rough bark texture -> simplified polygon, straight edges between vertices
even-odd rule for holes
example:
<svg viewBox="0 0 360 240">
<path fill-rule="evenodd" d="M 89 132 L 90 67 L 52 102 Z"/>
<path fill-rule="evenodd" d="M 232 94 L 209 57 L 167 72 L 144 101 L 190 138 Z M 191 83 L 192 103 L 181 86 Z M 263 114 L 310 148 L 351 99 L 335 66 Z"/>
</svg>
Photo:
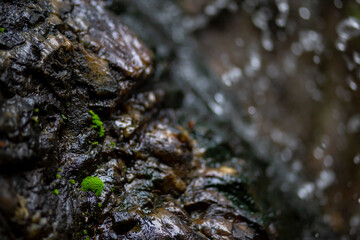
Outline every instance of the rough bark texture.
<svg viewBox="0 0 360 240">
<path fill-rule="evenodd" d="M 247 186 L 234 168 L 223 166 L 210 168 L 201 163 L 202 151 L 186 130 L 177 124 L 172 110 L 164 108 L 167 98 L 162 89 L 139 91 L 139 87 L 151 80 L 153 71 L 152 54 L 136 36 L 113 14 L 103 8 L 102 2 L 81 0 L 15 0 L 0 2 L 0 26 L 5 28 L 0 37 L 0 239 L 220 239 L 267 239 L 266 233 L 253 212 L 242 210 L 241 205 L 251 205 L 247 192 Z M 87 176 L 97 176 L 104 182 L 104 188 L 100 196 L 81 190 L 81 181 Z M 100 116 L 106 135 L 99 137 L 99 128 L 93 127 L 90 109 Z"/>
</svg>

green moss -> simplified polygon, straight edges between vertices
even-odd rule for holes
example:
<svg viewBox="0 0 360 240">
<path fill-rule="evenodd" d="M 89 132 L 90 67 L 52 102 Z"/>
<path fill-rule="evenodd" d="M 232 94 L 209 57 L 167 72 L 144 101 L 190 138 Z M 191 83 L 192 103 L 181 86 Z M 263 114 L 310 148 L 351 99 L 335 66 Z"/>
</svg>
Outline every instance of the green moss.
<svg viewBox="0 0 360 240">
<path fill-rule="evenodd" d="M 66 104 L 67 107 L 70 107 L 71 105 L 70 101 L 69 103 L 68 101 Z"/>
<path fill-rule="evenodd" d="M 98 203 L 98 207 L 101 208 L 102 206 L 102 204 L 100 203 Z"/>
<path fill-rule="evenodd" d="M 96 196 L 100 196 L 104 186 L 104 184 L 100 178 L 91 176 L 88 176 L 83 180 L 81 184 L 82 188 L 82 190 L 86 192 L 90 191 L 94 192 Z"/>
<path fill-rule="evenodd" d="M 36 123 L 40 122 L 39 121 L 37 116 L 33 116 L 35 117 L 32 117 L 33 121 Z"/>
<path fill-rule="evenodd" d="M 115 147 L 116 143 L 115 145 L 115 142 L 111 142 L 110 145 L 114 147 Z"/>
<path fill-rule="evenodd" d="M 57 169 L 59 170 L 57 171 L 62 172 L 62 169 L 60 168 Z"/>
<path fill-rule="evenodd" d="M 37 113 L 39 112 L 39 108 L 35 108 L 34 110 L 36 114 Z"/>
<path fill-rule="evenodd" d="M 87 235 L 87 233 L 88 235 L 87 230 L 85 230 L 83 231 L 84 235 Z"/>
<path fill-rule="evenodd" d="M 74 185 L 76 182 L 74 179 L 69 180 L 70 183 Z"/>
<path fill-rule="evenodd" d="M 86 240 L 90 240 L 90 237 L 88 236 L 84 239 Z"/>
<path fill-rule="evenodd" d="M 61 114 L 61 117 L 65 120 L 69 119 L 63 114 Z"/>
<path fill-rule="evenodd" d="M 57 195 L 59 194 L 59 191 L 56 189 L 54 189 L 53 192 L 56 196 Z"/>
<path fill-rule="evenodd" d="M 97 142 L 92 142 L 92 145 L 98 145 L 100 143 L 96 141 Z"/>
<path fill-rule="evenodd" d="M 92 124 L 93 122 L 92 128 L 96 129 L 99 128 L 99 137 L 103 137 L 105 132 L 104 128 L 103 127 L 103 123 L 100 119 L 98 115 L 96 114 L 91 110 L 89 112 L 92 116 Z"/>
<path fill-rule="evenodd" d="M 0 27 L 0 32 L 3 33 L 4 33 L 5 29 L 2 27 Z"/>
<path fill-rule="evenodd" d="M 56 174 L 56 178 L 59 179 L 62 177 L 58 174 Z"/>
</svg>

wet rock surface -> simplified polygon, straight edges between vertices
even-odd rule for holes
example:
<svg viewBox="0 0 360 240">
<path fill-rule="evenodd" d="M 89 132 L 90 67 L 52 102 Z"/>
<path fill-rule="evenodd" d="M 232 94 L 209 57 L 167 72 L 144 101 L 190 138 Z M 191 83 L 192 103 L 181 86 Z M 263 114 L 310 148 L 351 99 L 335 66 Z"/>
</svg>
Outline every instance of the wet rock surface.
<svg viewBox="0 0 360 240">
<path fill-rule="evenodd" d="M 0 34 L 0 239 L 268 239 L 264 224 L 261 220 L 257 208 L 248 193 L 248 184 L 241 177 L 242 172 L 232 167 L 219 165 L 210 167 L 205 164 L 204 150 L 184 127 L 177 124 L 176 111 L 169 107 L 170 97 L 163 89 L 153 87 L 150 81 L 154 79 L 153 72 L 161 71 L 161 67 L 153 63 L 153 54 L 132 31 L 121 22 L 117 16 L 104 8 L 102 2 L 74 0 L 64 1 L 19 1 L 0 2 L 0 25 L 4 30 Z M 81 190 L 81 181 L 88 176 L 96 176 L 104 182 L 104 187 L 100 196 Z M 94 127 L 90 110 L 98 114 L 105 131 L 104 137 L 99 135 L 99 128 Z"/>
</svg>

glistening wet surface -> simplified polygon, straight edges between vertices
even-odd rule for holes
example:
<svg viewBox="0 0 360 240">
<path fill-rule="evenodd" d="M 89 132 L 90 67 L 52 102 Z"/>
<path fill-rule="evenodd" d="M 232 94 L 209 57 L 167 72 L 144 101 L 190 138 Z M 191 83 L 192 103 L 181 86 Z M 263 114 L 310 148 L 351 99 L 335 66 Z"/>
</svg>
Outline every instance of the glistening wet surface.
<svg viewBox="0 0 360 240">
<path fill-rule="evenodd" d="M 186 86 L 191 88 L 220 119 L 230 122 L 233 131 L 251 143 L 263 160 L 252 172 L 253 177 L 268 198 L 269 204 L 279 222 L 280 238 L 311 239 L 315 238 L 354 239 L 360 234 L 360 197 L 359 193 L 360 173 L 360 161 L 359 64 L 360 6 L 358 1 L 297 1 L 293 0 L 259 1 L 206 0 L 194 1 L 183 0 L 152 3 L 143 0 L 130 4 L 144 14 L 175 43 L 174 47 L 180 58 L 179 64 L 173 68 L 176 72 L 174 78 L 182 80 Z M 208 75 L 202 73 L 199 62 L 203 62 L 210 71 Z M 130 25 L 137 25 L 131 20 L 125 20 Z"/>
</svg>

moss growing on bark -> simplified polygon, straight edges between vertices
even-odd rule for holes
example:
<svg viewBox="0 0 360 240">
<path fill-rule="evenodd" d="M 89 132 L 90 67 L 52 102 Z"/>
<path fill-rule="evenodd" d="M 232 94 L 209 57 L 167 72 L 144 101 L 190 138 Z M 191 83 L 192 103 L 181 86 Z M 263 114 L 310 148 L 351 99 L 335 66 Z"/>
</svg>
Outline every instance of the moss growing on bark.
<svg viewBox="0 0 360 240">
<path fill-rule="evenodd" d="M 89 112 L 92 116 L 92 124 L 93 122 L 92 128 L 99 129 L 99 137 L 103 137 L 105 132 L 104 128 L 103 127 L 103 123 L 100 119 L 98 115 L 96 114 L 91 110 Z"/>
<path fill-rule="evenodd" d="M 100 196 L 104 186 L 104 184 L 100 178 L 91 176 L 88 176 L 83 180 L 81 184 L 82 188 L 82 190 L 86 192 L 91 191 L 97 196 Z"/>
</svg>

